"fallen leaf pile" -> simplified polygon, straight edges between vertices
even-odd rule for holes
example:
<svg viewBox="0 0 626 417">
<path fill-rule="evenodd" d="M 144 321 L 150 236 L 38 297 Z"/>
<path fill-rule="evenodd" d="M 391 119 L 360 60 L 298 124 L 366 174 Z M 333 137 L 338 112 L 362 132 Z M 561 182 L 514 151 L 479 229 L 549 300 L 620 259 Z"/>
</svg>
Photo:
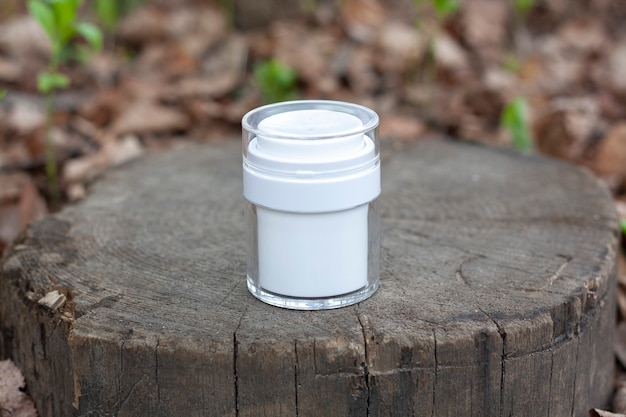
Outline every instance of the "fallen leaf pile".
<svg viewBox="0 0 626 417">
<path fill-rule="evenodd" d="M 22 391 L 25 386 L 24 379 L 19 369 L 9 360 L 0 361 L 0 417 L 37 417 L 37 413 L 33 404 L 29 397 Z"/>
<path fill-rule="evenodd" d="M 113 33 L 108 33 L 104 50 L 81 64 L 65 64 L 60 69 L 71 79 L 71 88 L 58 92 L 52 140 L 55 145 L 63 200 L 66 205 L 86 197 L 89 184 L 106 170 L 152 150 L 166 149 L 180 142 L 217 140 L 239 136 L 241 116 L 263 102 L 254 69 L 261 63 L 274 58 L 297 73 L 297 97 L 349 101 L 370 106 L 381 115 L 381 137 L 409 141 L 443 136 L 511 147 L 511 136 L 500 121 L 503 108 L 519 96 L 527 101 L 535 151 L 591 168 L 614 193 L 618 209 L 626 206 L 626 24 L 626 6 L 622 0 L 537 1 L 528 14 L 513 9 L 512 2 L 465 0 L 458 11 L 446 17 L 437 17 L 430 2 L 365 0 L 283 2 L 278 0 L 197 1 L 149 0 L 123 18 Z M 8 0 L 0 20 L 0 89 L 9 91 L 0 104 L 0 252 L 29 223 L 51 211 L 45 176 L 45 102 L 36 89 L 37 73 L 46 69 L 50 46 L 41 28 L 25 12 L 21 1 Z M 621 273 L 620 317 L 626 317 L 626 282 Z M 233 10 L 222 9 L 225 4 L 235 5 Z M 626 208 L 619 213 L 626 220 Z"/>
</svg>

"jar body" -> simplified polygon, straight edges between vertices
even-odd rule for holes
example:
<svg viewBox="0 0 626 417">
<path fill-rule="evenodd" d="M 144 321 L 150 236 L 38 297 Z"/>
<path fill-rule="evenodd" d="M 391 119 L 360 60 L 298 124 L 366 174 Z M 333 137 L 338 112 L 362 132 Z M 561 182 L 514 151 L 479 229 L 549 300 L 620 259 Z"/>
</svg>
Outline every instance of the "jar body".
<svg viewBox="0 0 626 417">
<path fill-rule="evenodd" d="M 370 297 L 379 287 L 380 241 L 379 212 L 376 200 L 350 209 L 325 213 L 292 213 L 273 210 L 258 206 L 252 203 L 248 203 L 248 261 L 247 286 L 251 293 L 268 304 L 286 308 L 308 310 L 336 308 L 353 304 Z"/>
<path fill-rule="evenodd" d="M 379 286 L 380 255 L 379 216 L 376 201 L 380 194 L 380 161 L 377 137 L 378 117 L 372 110 L 354 104 L 329 101 L 298 101 L 280 103 L 255 109 L 243 117 L 243 174 L 244 196 L 248 202 L 248 262 L 247 283 L 249 291 L 256 297 L 269 304 L 286 308 L 308 310 L 336 308 L 356 303 L 370 297 Z"/>
</svg>

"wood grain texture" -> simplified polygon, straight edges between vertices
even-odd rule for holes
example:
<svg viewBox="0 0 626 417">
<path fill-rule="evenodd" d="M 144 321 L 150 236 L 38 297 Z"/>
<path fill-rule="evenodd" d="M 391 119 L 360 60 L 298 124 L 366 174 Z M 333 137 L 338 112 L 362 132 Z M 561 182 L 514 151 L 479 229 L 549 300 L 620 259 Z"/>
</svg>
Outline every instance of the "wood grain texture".
<svg viewBox="0 0 626 417">
<path fill-rule="evenodd" d="M 0 357 L 11 356 L 22 369 L 41 416 L 57 416 L 525 416 L 540 417 L 585 416 L 589 408 L 605 406 L 611 393 L 615 271 L 618 230 L 611 198 L 589 173 L 560 162 L 472 145 L 446 142 L 388 143 L 383 147 L 382 246 L 381 288 L 371 299 L 351 307 L 319 312 L 290 311 L 268 306 L 248 295 L 245 283 L 245 239 L 239 142 L 228 142 L 188 147 L 148 157 L 108 174 L 94 186 L 86 201 L 31 226 L 3 260 L 0 287 Z M 54 288 L 66 295 L 68 302 L 53 314 L 36 302 Z"/>
</svg>

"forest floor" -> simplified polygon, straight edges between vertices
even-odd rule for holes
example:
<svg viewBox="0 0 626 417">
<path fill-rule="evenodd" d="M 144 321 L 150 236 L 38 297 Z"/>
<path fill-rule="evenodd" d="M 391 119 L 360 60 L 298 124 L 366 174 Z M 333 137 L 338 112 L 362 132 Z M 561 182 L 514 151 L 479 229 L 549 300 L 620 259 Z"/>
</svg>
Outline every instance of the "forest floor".
<svg viewBox="0 0 626 417">
<path fill-rule="evenodd" d="M 46 127 L 46 100 L 38 90 L 37 75 L 48 69 L 52 45 L 43 30 L 26 12 L 23 0 L 3 0 L 0 6 L 0 90 L 8 92 L 0 102 L 0 254 L 31 221 L 85 198 L 89 186 L 103 171 L 151 151 L 166 149 L 184 142 L 207 142 L 239 137 L 241 116 L 263 103 L 291 98 L 342 100 L 366 105 L 380 113 L 380 137 L 411 141 L 453 138 L 548 155 L 591 169 L 613 194 L 620 218 L 626 217 L 626 0 L 578 0 L 512 1 L 474 0 L 439 2 L 403 0 L 326 0 L 293 2 L 241 0 L 216 2 L 160 0 L 140 2 L 118 20 L 109 21 L 102 51 L 60 64 L 59 71 L 67 76 L 71 85 L 56 92 L 52 126 Z M 621 371 L 626 365 L 626 273 L 619 272 L 617 340 L 616 359 Z M 52 190 L 46 168 L 48 142 L 53 143 L 59 188 L 58 198 Z M 615 412 L 626 412 L 626 377 L 617 375 Z M 106 17 L 84 6 L 80 17 L 102 26 Z M 81 41 L 69 45 L 80 51 Z M 435 5 L 451 5 L 448 10 Z"/>
</svg>

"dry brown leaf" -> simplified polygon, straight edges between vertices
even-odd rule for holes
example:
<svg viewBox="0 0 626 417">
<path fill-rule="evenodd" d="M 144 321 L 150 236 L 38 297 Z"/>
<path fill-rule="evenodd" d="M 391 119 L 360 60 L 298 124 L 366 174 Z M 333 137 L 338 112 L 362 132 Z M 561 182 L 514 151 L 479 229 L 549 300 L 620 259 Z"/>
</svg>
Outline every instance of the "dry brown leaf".
<svg viewBox="0 0 626 417">
<path fill-rule="evenodd" d="M 501 92 L 503 96 L 511 95 L 518 81 L 516 77 L 509 71 L 507 71 L 498 66 L 491 66 L 484 71 L 483 78 L 483 83 L 488 90 L 497 91 Z"/>
<path fill-rule="evenodd" d="M 120 70 L 123 66 L 122 57 L 104 50 L 103 52 L 93 55 L 85 64 L 86 68 L 93 77 L 99 86 L 109 87 L 115 84 L 115 80 L 118 75 Z M 91 99 L 88 103 L 92 102 Z"/>
<path fill-rule="evenodd" d="M 201 74 L 208 77 L 215 77 L 225 73 L 230 73 L 242 77 L 245 75 L 246 67 L 248 63 L 249 47 L 248 43 L 244 37 L 234 34 L 232 34 L 225 39 L 214 46 L 211 50 L 211 54 L 204 54 L 201 64 Z"/>
<path fill-rule="evenodd" d="M 344 26 L 349 36 L 357 41 L 367 43 L 375 41 L 378 31 L 386 21 L 386 10 L 378 0 L 345 0 L 341 2 L 340 14 Z"/>
<path fill-rule="evenodd" d="M 97 152 L 97 153 L 78 158 L 72 159 L 66 162 L 63 169 L 63 178 L 66 183 L 71 183 L 79 181 L 90 181 L 98 175 L 108 166 L 108 162 L 103 152 Z"/>
<path fill-rule="evenodd" d="M 33 56 L 48 55 L 51 50 L 51 46 L 46 34 L 38 23 L 31 16 L 25 15 L 0 24 L 0 47 L 8 52 L 11 56 Z"/>
<path fill-rule="evenodd" d="M 70 184 L 66 187 L 66 196 L 70 202 L 77 202 L 84 199 L 88 195 L 85 186 L 81 183 L 74 183 Z"/>
<path fill-rule="evenodd" d="M 0 361 L 0 415 L 10 417 L 37 417 L 37 412 L 31 399 L 21 391 L 25 386 L 24 379 L 19 369 L 9 360 Z"/>
<path fill-rule="evenodd" d="M 28 224 L 43 217 L 47 214 L 47 208 L 44 200 L 30 177 L 22 173 L 0 175 L 0 240 L 5 244 L 11 243 Z"/>
<path fill-rule="evenodd" d="M 601 51 L 610 44 L 610 38 L 602 22 L 596 19 L 587 18 L 572 19 L 565 22 L 558 30 L 558 36 L 569 46 L 581 52 L 590 53 L 597 53 Z"/>
<path fill-rule="evenodd" d="M 433 40 L 434 56 L 437 67 L 456 79 L 460 79 L 467 78 L 470 73 L 470 69 L 469 60 L 466 52 L 457 41 L 445 33 L 438 33 Z"/>
<path fill-rule="evenodd" d="M 142 44 L 161 41 L 168 36 L 168 26 L 169 22 L 167 13 L 158 7 L 154 6 L 139 7 L 121 21 L 116 32 L 117 37 L 123 41 L 135 44 Z"/>
<path fill-rule="evenodd" d="M 240 81 L 239 74 L 233 73 L 224 73 L 213 77 L 188 77 L 182 79 L 172 87 L 163 90 L 164 95 L 178 98 L 197 97 L 221 97 L 234 90 Z"/>
<path fill-rule="evenodd" d="M 495 2 L 491 0 L 465 0 L 463 6 L 461 16 L 465 38 L 472 48 L 480 53 L 495 49 L 500 49 L 507 38 L 509 9 L 507 2 Z"/>
<path fill-rule="evenodd" d="M 133 135 L 125 135 L 125 136 L 116 141 L 110 141 L 105 145 L 104 150 L 113 166 L 125 163 L 142 155 L 143 153 L 143 148 L 138 138 Z"/>
<path fill-rule="evenodd" d="M 607 176 L 615 176 L 621 180 L 626 174 L 626 123 L 622 122 L 614 125 L 610 128 L 605 137 L 600 143 L 594 165 L 595 169 L 599 174 Z"/>
<path fill-rule="evenodd" d="M 236 0 L 236 7 L 237 11 L 234 15 L 234 20 L 237 27 L 245 30 L 252 29 L 261 29 L 279 20 L 283 20 L 292 18 L 303 15 L 302 3 L 298 1 L 270 0 L 261 1 L 257 0 Z"/>
<path fill-rule="evenodd" d="M 24 187 L 22 191 L 19 205 L 20 219 L 20 227 L 22 231 L 31 223 L 44 217 L 48 213 L 46 203 L 33 182 L 29 181 Z"/>
<path fill-rule="evenodd" d="M 380 126 L 380 136 L 383 138 L 389 138 L 409 141 L 418 139 L 424 132 L 426 128 L 423 122 L 415 116 L 395 115 L 386 115 L 381 117 Z"/>
<path fill-rule="evenodd" d="M 545 38 L 537 41 L 535 49 L 539 51 L 539 59 L 541 71 L 537 80 L 539 86 L 545 91 L 552 94 L 557 94 L 562 93 L 569 88 L 583 81 L 588 75 L 584 55 L 571 47 L 569 43 L 557 36 L 546 36 Z"/>
<path fill-rule="evenodd" d="M 427 48 L 427 42 L 421 33 L 413 26 L 397 21 L 390 21 L 381 28 L 377 41 L 377 48 L 378 52 L 376 61 L 385 72 L 390 71 L 403 73 L 415 67 L 420 60 L 422 60 Z"/>
<path fill-rule="evenodd" d="M 328 90 L 328 79 L 335 80 L 333 76 L 329 57 L 334 56 L 337 50 L 337 39 L 330 34 L 323 31 L 312 31 L 299 22 L 278 22 L 271 27 L 271 38 L 274 42 L 273 55 L 281 62 L 296 71 L 300 79 L 310 86 L 319 90 Z M 330 90 L 336 88 L 336 84 L 330 86 Z"/>
<path fill-rule="evenodd" d="M 18 201 L 22 191 L 26 184 L 30 182 L 29 176 L 24 173 L 19 172 L 15 173 L 0 174 L 0 204 L 14 202 Z"/>
<path fill-rule="evenodd" d="M 66 183 L 70 184 L 91 181 L 101 174 L 108 167 L 117 165 L 126 162 L 139 156 L 143 153 L 143 149 L 139 141 L 135 136 L 128 134 L 118 140 L 107 140 L 102 148 L 98 152 L 79 158 L 71 159 L 64 165 L 63 172 L 63 178 Z M 82 193 L 75 188 L 73 198 L 78 199 L 82 197 Z"/>
<path fill-rule="evenodd" d="M 351 90 L 357 95 L 363 95 L 370 94 L 378 88 L 380 84 L 380 80 L 375 71 L 376 56 L 371 48 L 363 47 L 356 47 L 351 49 L 347 71 L 347 76 L 349 80 Z"/>
<path fill-rule="evenodd" d="M 0 205 L 0 253 L 6 247 L 11 244 L 21 231 L 20 225 L 20 215 L 19 204 L 15 203 L 11 204 L 4 204 Z"/>
<path fill-rule="evenodd" d="M 196 54 L 200 54 L 204 52 L 226 34 L 228 29 L 227 15 L 220 9 L 209 4 L 207 5 L 199 5 L 195 7 L 175 7 L 169 10 L 168 15 L 168 23 L 167 27 L 170 37 L 178 42 L 192 53 Z"/>
<path fill-rule="evenodd" d="M 17 82 L 22 74 L 22 70 L 16 61 L 11 60 L 0 57 L 0 81 L 9 82 Z"/>
<path fill-rule="evenodd" d="M 24 141 L 19 141 L 21 142 L 10 144 L 0 152 L 0 169 L 11 169 L 28 166 L 32 160 L 27 145 Z"/>
<path fill-rule="evenodd" d="M 626 77 L 624 77 L 624 68 L 626 68 L 626 42 L 622 42 L 610 50 L 609 61 L 607 69 L 608 69 L 608 73 L 606 77 L 611 88 L 616 90 L 621 93 L 626 93 Z"/>
<path fill-rule="evenodd" d="M 599 114 L 599 109 L 597 101 L 587 98 L 563 98 L 551 103 L 551 112 L 538 119 L 534 127 L 536 143 L 540 151 L 549 155 L 566 159 L 575 159 L 581 156 L 597 131 L 603 126 Z"/>
<path fill-rule="evenodd" d="M 230 103 L 226 105 L 222 106 L 222 116 L 227 122 L 239 124 L 243 116 L 249 111 L 258 106 L 261 100 L 258 93 L 251 93 L 239 100 Z"/>
<path fill-rule="evenodd" d="M 26 135 L 43 126 L 45 122 L 45 115 L 44 110 L 40 103 L 38 103 L 32 100 L 24 100 L 15 100 L 7 118 L 7 127 L 15 130 L 20 135 Z"/>
<path fill-rule="evenodd" d="M 111 131 L 118 135 L 129 133 L 141 134 L 150 133 L 166 133 L 174 131 L 186 130 L 189 126 L 189 119 L 187 115 L 176 109 L 163 106 L 147 100 L 139 100 L 132 103 L 120 116 L 113 124 Z"/>
<path fill-rule="evenodd" d="M 179 78 L 196 74 L 200 67 L 200 62 L 197 56 L 185 48 L 183 44 L 175 43 L 166 49 L 164 60 L 159 67 L 159 71 L 165 72 L 170 80 L 171 79 Z"/>
</svg>

